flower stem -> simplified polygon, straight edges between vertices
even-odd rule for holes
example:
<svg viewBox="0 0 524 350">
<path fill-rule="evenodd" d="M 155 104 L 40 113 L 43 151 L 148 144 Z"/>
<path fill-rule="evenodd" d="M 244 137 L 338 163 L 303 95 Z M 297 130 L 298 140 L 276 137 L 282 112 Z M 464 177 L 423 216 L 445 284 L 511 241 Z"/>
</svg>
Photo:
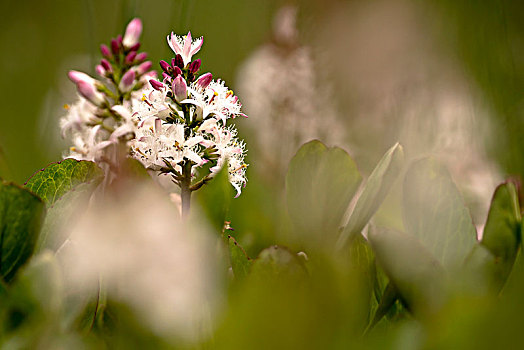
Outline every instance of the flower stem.
<svg viewBox="0 0 524 350">
<path fill-rule="evenodd" d="M 183 166 L 182 173 L 182 179 L 180 182 L 181 191 L 182 213 L 182 218 L 187 218 L 189 214 L 190 210 L 191 192 L 191 161 L 186 161 Z"/>
</svg>

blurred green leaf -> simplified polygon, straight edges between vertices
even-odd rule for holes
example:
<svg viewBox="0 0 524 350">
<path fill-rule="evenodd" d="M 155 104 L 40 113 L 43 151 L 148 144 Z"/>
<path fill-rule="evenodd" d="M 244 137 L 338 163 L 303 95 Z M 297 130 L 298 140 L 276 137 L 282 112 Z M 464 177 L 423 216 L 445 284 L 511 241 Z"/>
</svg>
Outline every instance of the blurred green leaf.
<svg viewBox="0 0 524 350">
<path fill-rule="evenodd" d="M 407 233 L 416 236 L 424 247 L 430 251 L 446 270 L 461 266 L 477 241 L 475 228 L 468 210 L 464 205 L 460 194 L 446 169 L 431 158 L 424 158 L 413 163 L 406 174 L 404 182 L 403 209 L 404 222 Z"/>
<path fill-rule="evenodd" d="M 274 245 L 263 250 L 252 264 L 252 274 L 263 281 L 267 279 L 282 279 L 301 277 L 305 276 L 307 272 L 303 262 L 297 255 L 285 247 Z"/>
<path fill-rule="evenodd" d="M 37 195 L 44 200 L 47 206 L 54 204 L 60 197 L 81 183 L 90 182 L 96 183 L 101 180 L 103 175 L 101 170 L 95 163 L 88 161 L 78 161 L 74 159 L 65 159 L 65 160 L 51 164 L 47 167 L 36 173 L 26 182 L 25 187 Z"/>
<path fill-rule="evenodd" d="M 497 272 L 496 276 L 499 287 L 502 287 L 512 269 L 519 247 L 521 239 L 520 234 L 521 217 L 516 188 L 513 183 L 509 183 L 500 184 L 496 189 L 493 196 L 485 227 L 481 244 L 487 248 L 494 256 L 497 267 Z"/>
<path fill-rule="evenodd" d="M 71 227 L 87 207 L 89 196 L 96 186 L 96 182 L 78 184 L 74 189 L 64 193 L 60 198 L 47 208 L 46 214 L 36 246 L 36 251 L 46 248 L 55 251 L 61 246 L 68 237 L 66 236 L 67 230 L 64 229 Z"/>
<path fill-rule="evenodd" d="M 232 269 L 234 274 L 237 279 L 242 279 L 246 277 L 251 269 L 252 261 L 247 255 L 244 250 L 231 235 L 228 235 L 228 240 L 229 252 Z"/>
<path fill-rule="evenodd" d="M 13 282 L 8 292 L 8 297 L 5 307 L 2 325 L 6 333 L 6 342 L 1 344 L 7 348 L 54 348 L 49 342 L 54 342 L 60 331 L 59 325 L 64 295 L 62 275 L 60 267 L 53 253 L 47 251 L 34 257 L 27 266 L 22 269 Z"/>
<path fill-rule="evenodd" d="M 378 305 L 376 309 L 372 319 L 366 331 L 367 332 L 373 328 L 391 309 L 395 304 L 397 300 L 399 300 L 400 296 L 395 287 L 392 283 L 388 283 L 385 290 L 381 297 L 380 303 Z"/>
<path fill-rule="evenodd" d="M 404 158 L 403 147 L 398 143 L 391 147 L 386 153 L 379 162 L 369 177 L 365 184 L 362 192 L 356 203 L 355 207 L 351 215 L 347 224 L 341 234 L 337 244 L 338 249 L 343 248 L 350 236 L 360 233 L 364 227 L 375 213 L 383 201 L 400 172 L 402 167 Z"/>
<path fill-rule="evenodd" d="M 286 196 L 289 215 L 296 229 L 298 234 L 310 234 L 309 244 L 316 245 L 322 240 L 332 241 L 341 225 L 341 221 L 350 201 L 361 182 L 361 177 L 353 160 L 344 150 L 336 147 L 328 148 L 319 141 L 315 140 L 303 145 L 291 160 L 286 178 Z"/>
<path fill-rule="evenodd" d="M 427 249 L 420 243 L 416 237 L 400 232 L 388 229 L 375 228 L 369 231 L 369 239 L 378 261 L 402 297 L 402 299 L 409 307 L 414 312 L 430 313 L 436 310 L 441 304 L 445 295 L 444 282 L 445 274 L 443 268 Z"/>
<path fill-rule="evenodd" d="M 0 274 L 7 283 L 12 279 L 19 268 L 29 259 L 32 254 L 37 240 L 41 225 L 44 211 L 44 204 L 40 199 L 29 191 L 14 184 L 3 182 L 0 183 Z"/>
</svg>

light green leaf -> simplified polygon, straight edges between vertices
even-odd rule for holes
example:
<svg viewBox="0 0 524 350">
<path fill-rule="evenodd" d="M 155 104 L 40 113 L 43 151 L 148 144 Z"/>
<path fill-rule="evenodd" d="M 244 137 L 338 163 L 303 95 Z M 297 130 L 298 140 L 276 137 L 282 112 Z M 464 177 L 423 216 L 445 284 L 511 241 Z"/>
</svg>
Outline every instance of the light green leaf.
<svg viewBox="0 0 524 350">
<path fill-rule="evenodd" d="M 17 271 L 32 255 L 41 225 L 44 212 L 44 204 L 40 199 L 29 191 L 14 184 L 2 182 L 0 184 L 0 274 L 5 281 L 9 282 L 14 276 Z"/>
<path fill-rule="evenodd" d="M 47 167 L 36 173 L 26 182 L 25 187 L 43 199 L 47 206 L 54 204 L 57 200 L 67 192 L 75 188 L 78 184 L 89 182 L 97 183 L 102 180 L 103 175 L 101 170 L 95 163 L 88 161 L 78 161 L 74 159 L 65 159 L 65 160 L 51 164 Z"/>
<path fill-rule="evenodd" d="M 420 244 L 417 238 L 401 232 L 387 229 L 371 229 L 369 233 L 369 239 L 376 256 L 377 260 L 404 301 L 415 313 L 420 312 L 424 314 L 435 312 L 442 303 L 445 296 L 444 291 L 445 272 L 440 264 L 424 246 Z M 390 299 L 395 299 L 390 294 Z M 384 300 L 389 304 L 390 300 Z"/>
<path fill-rule="evenodd" d="M 391 187 L 401 171 L 404 159 L 403 149 L 401 145 L 397 143 L 387 151 L 370 175 L 364 186 L 363 190 L 355 205 L 348 222 L 341 234 L 337 243 L 338 250 L 343 248 L 351 236 L 360 233 L 364 227 L 375 213 L 380 206 L 387 195 Z"/>
<path fill-rule="evenodd" d="M 71 227 L 82 213 L 86 209 L 90 195 L 96 185 L 95 183 L 82 183 L 77 185 L 74 189 L 65 193 L 48 208 L 36 246 L 36 251 L 46 248 L 56 252 L 68 237 L 69 230 L 66 229 Z"/>
<path fill-rule="evenodd" d="M 232 236 L 228 235 L 228 240 L 230 260 L 234 275 L 238 279 L 242 279 L 246 277 L 249 273 L 253 261 L 249 258 L 244 250 L 237 242 Z"/>
<path fill-rule="evenodd" d="M 403 191 L 403 209 L 404 223 L 407 233 L 416 236 L 420 242 L 440 263 L 447 270 L 461 266 L 476 243 L 476 231 L 468 210 L 464 205 L 462 198 L 446 169 L 430 158 L 425 158 L 413 163 L 406 174 Z"/>
<path fill-rule="evenodd" d="M 481 244 L 487 248 L 493 255 L 495 259 L 495 263 L 497 267 L 496 282 L 499 287 L 502 287 L 510 273 L 516 258 L 521 239 L 520 234 L 521 218 L 517 192 L 513 183 L 505 183 L 498 186 L 495 191 L 492 200 L 485 227 Z"/>
<path fill-rule="evenodd" d="M 320 142 L 315 140 L 303 145 L 291 161 L 286 178 L 286 196 L 289 215 L 298 234 L 310 236 L 306 243 L 316 245 L 320 242 L 333 241 L 341 224 L 341 221 L 350 201 L 361 182 L 361 177 L 353 160 L 344 150 L 336 147 L 328 148 Z"/>
</svg>

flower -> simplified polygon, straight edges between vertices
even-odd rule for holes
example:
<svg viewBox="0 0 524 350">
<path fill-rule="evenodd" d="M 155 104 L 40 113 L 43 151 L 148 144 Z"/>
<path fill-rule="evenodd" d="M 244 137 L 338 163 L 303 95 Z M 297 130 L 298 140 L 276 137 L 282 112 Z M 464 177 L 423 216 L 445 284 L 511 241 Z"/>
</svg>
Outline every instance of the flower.
<svg viewBox="0 0 524 350">
<path fill-rule="evenodd" d="M 111 41 L 111 52 L 105 44 L 100 47 L 103 57 L 95 69 L 102 79 L 97 80 L 84 73 L 76 71 L 69 71 L 69 78 L 76 84 L 79 95 L 77 102 L 68 108 L 68 112 L 60 121 L 62 136 L 70 139 L 73 145 L 64 156 L 84 160 L 95 161 L 105 169 L 107 173 L 112 169 L 112 165 L 118 165 L 118 159 L 121 155 L 120 149 L 129 150 L 128 141 L 134 137 L 136 125 L 131 112 L 135 100 L 140 99 L 143 94 L 142 89 L 152 77 L 156 77 L 156 73 L 150 71 L 152 65 L 150 61 L 145 61 L 146 54 L 137 52 L 140 44 L 138 40 L 142 30 L 142 25 L 140 19 L 134 19 L 128 25 L 123 40 L 121 36 Z M 125 60 L 118 58 L 125 56 Z"/>
<path fill-rule="evenodd" d="M 149 123 L 144 123 L 136 130 L 136 137 L 132 142 L 131 148 L 135 158 L 142 162 L 145 167 L 154 170 L 159 170 L 167 166 L 174 169 L 177 173 L 181 174 L 182 170 L 181 163 L 185 160 L 189 160 L 200 166 L 204 164 L 204 161 L 198 153 L 198 145 L 204 138 L 200 135 L 194 135 L 186 138 L 184 134 L 184 125 L 179 123 L 171 124 L 162 124 L 162 120 L 158 118 L 154 120 L 154 126 Z"/>
<path fill-rule="evenodd" d="M 131 141 L 132 156 L 149 169 L 166 173 L 170 172 L 177 176 L 181 176 L 184 162 L 191 161 L 191 175 L 194 179 L 198 172 L 203 169 L 203 165 L 212 162 L 207 178 L 213 178 L 227 162 L 230 182 L 239 196 L 247 181 L 245 172 L 247 167 L 244 161 L 246 151 L 244 142 L 239 140 L 234 125 L 226 126 L 226 120 L 241 114 L 241 106 L 238 100 L 222 81 L 213 81 L 204 89 L 195 82 L 187 87 L 187 94 L 191 97 L 178 103 L 175 85 L 184 78 L 177 76 L 170 90 L 167 78 L 164 84 L 154 81 L 144 93 L 142 99 L 133 106 L 133 117 L 137 126 L 135 139 Z M 187 110 L 190 125 L 197 125 L 193 127 L 189 126 L 182 110 L 182 104 L 191 107 Z"/>
<path fill-rule="evenodd" d="M 206 119 L 209 117 L 214 117 L 222 121 L 223 125 L 225 125 L 227 119 L 234 118 L 239 115 L 247 116 L 241 112 L 241 105 L 237 96 L 234 95 L 233 91 L 228 88 L 223 81 L 219 79 L 218 81 L 211 80 L 204 89 L 202 85 L 208 82 L 199 80 L 191 84 L 189 88 L 189 98 L 183 101 L 184 104 L 190 104 L 196 107 L 196 119 L 201 120 Z M 211 78 L 205 77 L 206 81 Z"/>
<path fill-rule="evenodd" d="M 180 54 L 184 62 L 184 66 L 191 62 L 191 58 L 199 51 L 202 46 L 203 42 L 203 36 L 193 41 L 192 40 L 191 31 L 186 36 L 182 37 L 177 35 L 172 32 L 170 36 L 168 34 L 167 38 L 168 44 L 175 54 Z"/>
</svg>

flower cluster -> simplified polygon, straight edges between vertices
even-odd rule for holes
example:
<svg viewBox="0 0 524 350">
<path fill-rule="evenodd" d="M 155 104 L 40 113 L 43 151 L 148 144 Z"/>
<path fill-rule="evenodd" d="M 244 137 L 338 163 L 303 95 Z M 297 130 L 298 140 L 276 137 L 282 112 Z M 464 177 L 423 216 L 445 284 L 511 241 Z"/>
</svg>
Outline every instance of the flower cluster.
<svg viewBox="0 0 524 350">
<path fill-rule="evenodd" d="M 156 72 L 151 72 L 152 62 L 146 60 L 147 54 L 139 51 L 140 44 L 139 40 L 142 30 L 142 22 L 138 19 L 133 19 L 127 26 L 124 37 L 120 35 L 111 41 L 110 48 L 102 44 L 100 49 L 103 57 L 95 69 L 100 78 L 99 81 L 84 73 L 76 71 L 69 71 L 69 77 L 76 85 L 79 96 L 77 101 L 71 106 L 65 106 L 69 113 L 60 120 L 62 135 L 72 141 L 73 145 L 66 156 L 78 159 L 95 161 L 107 169 L 117 162 L 119 154 L 119 146 L 123 145 L 124 150 L 128 149 L 127 142 L 134 137 L 134 131 L 136 127 L 131 117 L 132 100 L 141 95 L 141 91 L 149 79 L 156 76 Z"/>
<path fill-rule="evenodd" d="M 151 79 L 149 88 L 144 90 L 142 98 L 133 107 L 133 119 L 137 122 L 136 138 L 131 141 L 132 156 L 140 161 L 147 168 L 172 175 L 174 181 L 181 186 L 184 179 L 190 182 L 198 177 L 201 179 L 191 185 L 191 190 L 196 189 L 215 175 L 227 161 L 229 173 L 229 179 L 239 195 L 242 187 L 246 184 L 245 170 L 247 166 L 244 162 L 245 144 L 236 138 L 237 134 L 233 126 L 227 126 L 228 119 L 243 115 L 238 97 L 220 80 L 213 80 L 211 73 L 197 75 L 201 65 L 200 58 L 192 61 L 192 57 L 199 51 L 203 43 L 203 37 L 193 40 L 190 31 L 184 38 L 172 33 L 167 39 L 169 45 L 176 55 L 170 63 L 161 60 L 160 65 L 163 71 L 163 81 Z"/>
</svg>

